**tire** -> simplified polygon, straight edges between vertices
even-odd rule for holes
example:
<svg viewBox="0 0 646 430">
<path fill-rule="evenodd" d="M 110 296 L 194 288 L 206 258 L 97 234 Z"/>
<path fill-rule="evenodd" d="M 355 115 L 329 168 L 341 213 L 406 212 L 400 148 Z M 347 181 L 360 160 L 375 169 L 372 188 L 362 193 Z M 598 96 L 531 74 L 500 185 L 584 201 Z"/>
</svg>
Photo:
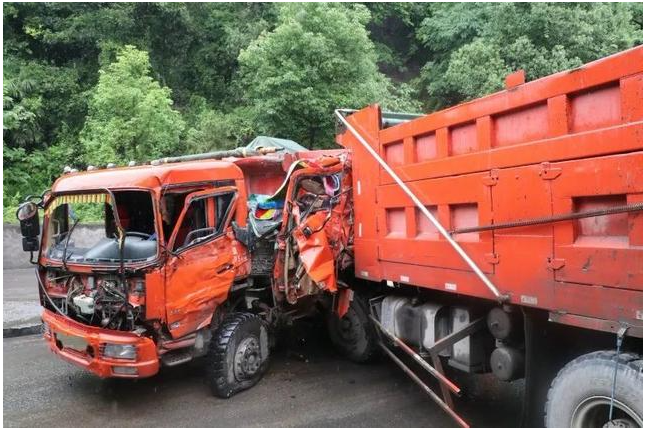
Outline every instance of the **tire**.
<svg viewBox="0 0 646 430">
<path fill-rule="evenodd" d="M 228 398 L 237 393 L 253 386 L 260 380 L 267 369 L 269 360 L 269 347 L 268 330 L 264 321 L 254 314 L 246 313 L 233 313 L 226 316 L 216 331 L 210 343 L 207 357 L 208 363 L 207 374 L 212 394 L 217 397 Z"/>
<path fill-rule="evenodd" d="M 618 362 L 612 422 L 608 418 L 615 366 L 615 351 L 598 351 L 578 357 L 566 365 L 558 374 L 552 383 L 545 408 L 545 427 L 643 427 L 643 361 L 637 354 L 625 353 L 619 355 Z"/>
<path fill-rule="evenodd" d="M 351 360 L 358 363 L 363 363 L 371 361 L 377 356 L 378 348 L 378 340 L 374 325 L 369 318 L 368 303 L 366 299 L 355 291 L 348 310 L 343 318 L 339 318 L 335 311 L 331 310 L 328 315 L 327 322 L 328 331 L 332 342 L 339 352 Z"/>
</svg>

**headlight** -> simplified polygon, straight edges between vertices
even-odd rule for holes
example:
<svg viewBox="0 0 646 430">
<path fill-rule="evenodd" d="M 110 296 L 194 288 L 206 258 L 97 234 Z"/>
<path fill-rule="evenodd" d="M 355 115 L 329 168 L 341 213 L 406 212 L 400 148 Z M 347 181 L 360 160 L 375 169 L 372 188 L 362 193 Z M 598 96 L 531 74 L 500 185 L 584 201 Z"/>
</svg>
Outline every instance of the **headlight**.
<svg viewBox="0 0 646 430">
<path fill-rule="evenodd" d="M 129 344 L 114 344 L 106 343 L 102 354 L 105 358 L 106 357 L 121 359 L 136 360 L 137 356 L 136 351 L 136 346 Z"/>
</svg>

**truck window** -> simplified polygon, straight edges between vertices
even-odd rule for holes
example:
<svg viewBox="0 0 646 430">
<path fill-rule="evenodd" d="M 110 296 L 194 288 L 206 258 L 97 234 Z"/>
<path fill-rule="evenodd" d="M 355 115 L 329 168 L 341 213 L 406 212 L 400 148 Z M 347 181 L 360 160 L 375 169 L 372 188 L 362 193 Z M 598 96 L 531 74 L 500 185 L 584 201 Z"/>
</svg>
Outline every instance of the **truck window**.
<svg viewBox="0 0 646 430">
<path fill-rule="evenodd" d="M 121 225 L 126 232 L 140 233 L 150 235 L 155 234 L 154 216 L 152 201 L 150 194 L 146 192 L 136 191 L 119 191 L 113 193 L 116 201 L 117 211 Z M 116 227 L 114 223 L 112 208 L 108 205 L 106 209 L 106 232 L 108 237 L 113 237 L 116 233 Z"/>
<path fill-rule="evenodd" d="M 179 218 L 186 196 L 191 192 L 184 192 L 180 193 L 168 193 L 163 195 L 160 202 L 160 207 L 164 237 L 167 242 L 170 238 L 174 228 Z"/>
<path fill-rule="evenodd" d="M 157 246 L 155 242 L 148 239 L 155 232 L 152 197 L 148 191 L 116 191 L 111 194 L 103 193 L 71 194 L 56 196 L 46 209 L 47 222 L 43 234 L 44 242 L 43 253 L 50 259 L 83 264 L 110 263 L 118 263 L 122 258 L 126 262 L 143 261 L 156 258 Z M 125 234 L 122 254 L 119 249 L 119 237 L 112 206 L 115 201 L 120 222 Z"/>
<path fill-rule="evenodd" d="M 207 223 L 208 217 L 207 207 L 208 202 L 208 198 L 194 199 L 190 204 L 179 228 L 174 245 L 174 250 L 178 250 L 190 245 L 190 244 L 206 237 L 213 233 L 213 228 L 209 228 Z"/>
<path fill-rule="evenodd" d="M 223 232 L 226 226 L 225 222 L 231 209 L 235 194 L 234 191 L 214 196 L 206 196 L 195 199 L 191 202 L 179 229 L 173 246 L 174 250 L 178 250 L 218 235 Z"/>
<path fill-rule="evenodd" d="M 234 192 L 227 193 L 221 194 L 215 197 L 215 209 L 214 213 L 215 217 L 213 224 L 216 228 L 216 233 L 218 234 L 222 232 L 226 226 L 224 224 L 229 213 L 235 194 Z"/>
</svg>

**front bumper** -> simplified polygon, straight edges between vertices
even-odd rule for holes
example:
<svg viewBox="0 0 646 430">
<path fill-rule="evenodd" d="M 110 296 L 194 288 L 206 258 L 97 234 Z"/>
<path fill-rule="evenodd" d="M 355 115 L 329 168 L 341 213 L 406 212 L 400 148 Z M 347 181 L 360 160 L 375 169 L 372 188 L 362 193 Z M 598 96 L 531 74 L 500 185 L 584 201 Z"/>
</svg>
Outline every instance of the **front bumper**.
<svg viewBox="0 0 646 430">
<path fill-rule="evenodd" d="M 52 352 L 67 361 L 88 370 L 101 377 L 138 378 L 150 377 L 159 371 L 159 361 L 155 344 L 152 339 L 125 332 L 103 329 L 79 323 L 67 317 L 44 309 L 42 316 L 43 321 L 46 325 L 44 336 Z M 135 345 L 137 352 L 137 356 L 135 360 L 120 359 L 102 356 L 103 349 L 106 343 Z M 65 340 L 74 339 L 76 348 L 65 345 Z M 85 348 L 80 347 L 77 344 L 82 344 Z"/>
</svg>

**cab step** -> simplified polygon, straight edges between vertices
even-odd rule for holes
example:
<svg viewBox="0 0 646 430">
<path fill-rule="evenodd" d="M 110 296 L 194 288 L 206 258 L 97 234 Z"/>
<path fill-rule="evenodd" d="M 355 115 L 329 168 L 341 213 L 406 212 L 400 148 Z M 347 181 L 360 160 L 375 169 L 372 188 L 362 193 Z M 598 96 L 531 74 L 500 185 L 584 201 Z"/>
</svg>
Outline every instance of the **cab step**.
<svg viewBox="0 0 646 430">
<path fill-rule="evenodd" d="M 193 348 L 185 348 L 183 349 L 170 351 L 161 356 L 161 361 L 164 366 L 170 367 L 182 364 L 191 361 L 193 358 Z"/>
</svg>

